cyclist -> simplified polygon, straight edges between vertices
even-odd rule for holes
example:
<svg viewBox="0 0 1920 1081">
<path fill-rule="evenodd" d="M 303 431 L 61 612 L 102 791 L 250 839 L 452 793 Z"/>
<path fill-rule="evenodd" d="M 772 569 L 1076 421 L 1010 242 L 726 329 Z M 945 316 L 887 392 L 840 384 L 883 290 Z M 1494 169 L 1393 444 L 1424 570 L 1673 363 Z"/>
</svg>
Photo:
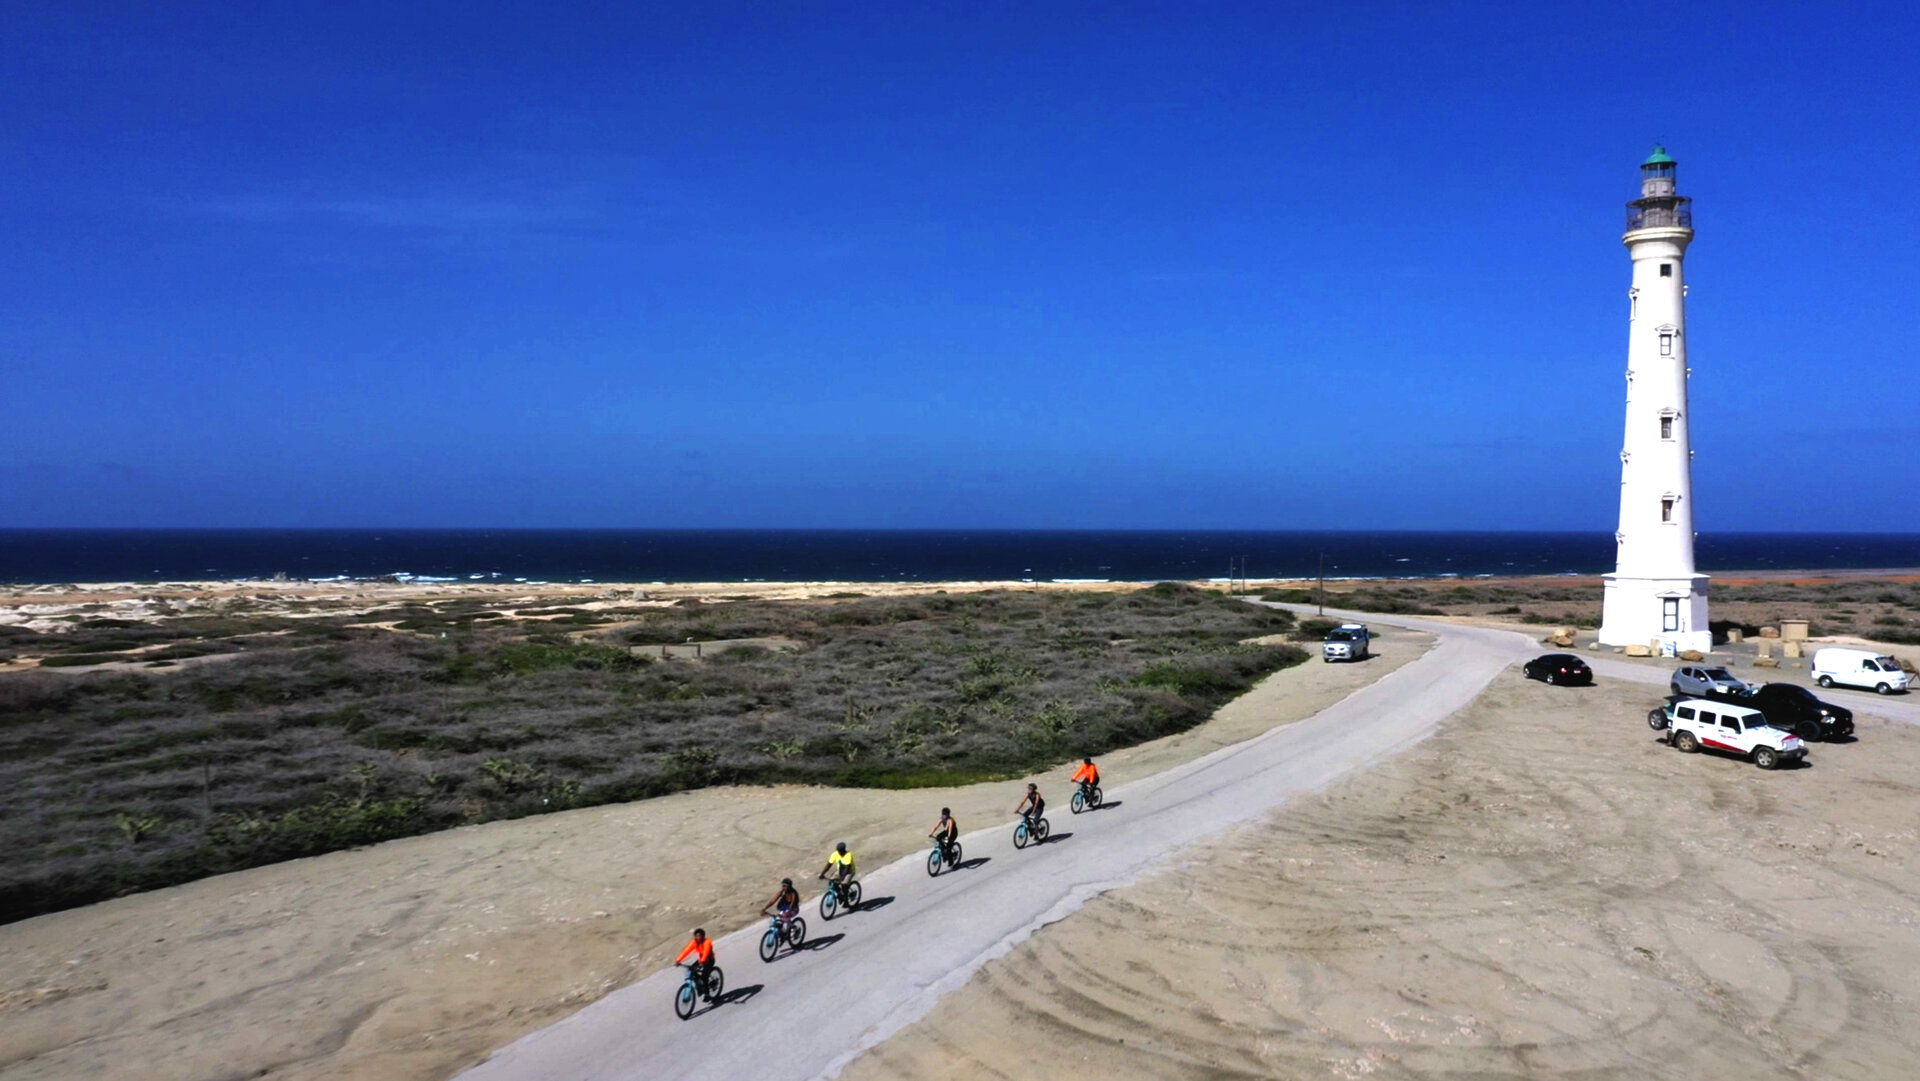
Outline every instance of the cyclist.
<svg viewBox="0 0 1920 1081">
<path fill-rule="evenodd" d="M 1016 808 L 1016 813 L 1022 814 L 1031 830 L 1044 813 L 1045 801 L 1038 791 L 1037 784 L 1030 783 L 1020 803 Z"/>
<path fill-rule="evenodd" d="M 819 877 L 825 880 L 831 872 L 834 876 L 829 888 L 840 887 L 844 889 L 844 885 L 855 877 L 855 858 L 848 850 L 845 842 L 839 842 L 836 847 Z"/>
<path fill-rule="evenodd" d="M 942 807 L 940 819 L 929 833 L 929 837 L 936 839 L 941 847 L 943 859 L 952 862 L 952 846 L 958 835 L 957 822 L 953 819 L 950 808 Z"/>
<path fill-rule="evenodd" d="M 1099 770 L 1090 757 L 1085 757 L 1081 765 L 1072 776 L 1071 781 L 1081 784 L 1081 791 L 1090 795 L 1090 790 L 1100 784 Z"/>
<path fill-rule="evenodd" d="M 676 959 L 676 964 L 686 963 L 690 957 L 695 959 L 690 968 L 703 997 L 710 1000 L 711 996 L 708 990 L 708 977 L 715 964 L 713 946 L 703 928 L 697 928 L 693 931 L 691 940 Z"/>
<path fill-rule="evenodd" d="M 791 878 L 783 878 L 781 887 L 774 897 L 762 908 L 761 916 L 771 915 L 777 907 L 776 919 L 784 926 L 799 912 L 800 898 Z"/>
</svg>

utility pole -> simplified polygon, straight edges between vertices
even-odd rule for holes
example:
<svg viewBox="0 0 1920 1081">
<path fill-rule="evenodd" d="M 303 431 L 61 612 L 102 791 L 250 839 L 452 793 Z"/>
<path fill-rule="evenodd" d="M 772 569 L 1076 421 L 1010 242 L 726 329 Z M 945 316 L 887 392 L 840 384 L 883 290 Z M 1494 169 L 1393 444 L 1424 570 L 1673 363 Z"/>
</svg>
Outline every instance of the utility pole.
<svg viewBox="0 0 1920 1081">
<path fill-rule="evenodd" d="M 1318 593 L 1318 613 L 1324 616 L 1324 575 L 1325 567 L 1324 550 L 1319 551 Z"/>
</svg>

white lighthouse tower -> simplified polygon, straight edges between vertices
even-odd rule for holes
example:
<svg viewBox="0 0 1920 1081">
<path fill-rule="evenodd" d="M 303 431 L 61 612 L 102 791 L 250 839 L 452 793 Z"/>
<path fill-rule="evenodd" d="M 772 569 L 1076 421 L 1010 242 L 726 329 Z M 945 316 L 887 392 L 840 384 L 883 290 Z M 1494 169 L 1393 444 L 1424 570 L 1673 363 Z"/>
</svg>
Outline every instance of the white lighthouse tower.
<svg viewBox="0 0 1920 1081">
<path fill-rule="evenodd" d="M 1659 146 L 1641 166 L 1641 197 L 1629 203 L 1624 242 L 1632 263 L 1625 436 L 1620 454 L 1622 465 L 1616 571 L 1604 577 L 1603 621 L 1598 638 L 1602 644 L 1668 646 L 1677 651 L 1711 649 L 1706 578 L 1695 571 L 1684 305 L 1684 255 L 1692 236 L 1690 199 L 1676 193 L 1676 162 Z"/>
</svg>

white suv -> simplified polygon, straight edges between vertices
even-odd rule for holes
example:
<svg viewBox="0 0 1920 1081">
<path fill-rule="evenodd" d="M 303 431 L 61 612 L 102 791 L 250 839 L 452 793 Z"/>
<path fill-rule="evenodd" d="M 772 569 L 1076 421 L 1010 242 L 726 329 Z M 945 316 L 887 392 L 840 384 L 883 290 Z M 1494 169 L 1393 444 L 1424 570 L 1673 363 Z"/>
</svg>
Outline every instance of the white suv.
<svg viewBox="0 0 1920 1081">
<path fill-rule="evenodd" d="M 1705 748 L 1746 756 L 1763 769 L 1774 769 L 1784 760 L 1805 758 L 1807 752 L 1804 742 L 1794 733 L 1772 726 L 1761 711 L 1733 704 L 1677 696 L 1647 716 L 1651 727 L 1668 730 L 1668 741 L 1677 749 L 1690 753 Z"/>
</svg>

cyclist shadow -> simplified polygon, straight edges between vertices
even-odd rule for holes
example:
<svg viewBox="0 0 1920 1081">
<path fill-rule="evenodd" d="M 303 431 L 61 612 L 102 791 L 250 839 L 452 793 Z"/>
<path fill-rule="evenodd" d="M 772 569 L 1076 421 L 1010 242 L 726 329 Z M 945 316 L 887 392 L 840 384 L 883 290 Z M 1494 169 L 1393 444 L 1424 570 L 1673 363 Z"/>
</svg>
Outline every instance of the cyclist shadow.
<svg viewBox="0 0 1920 1081">
<path fill-rule="evenodd" d="M 895 897 L 891 895 L 866 899 L 858 906 L 850 910 L 856 912 L 865 912 L 874 911 L 885 907 L 894 902 Z"/>
<path fill-rule="evenodd" d="M 750 983 L 745 987 L 734 987 L 728 991 L 722 991 L 719 997 L 707 1001 L 707 1008 L 689 1016 L 688 1021 L 710 1014 L 722 1006 L 731 1006 L 737 1002 L 748 1002 L 767 987 L 763 983 Z"/>
<path fill-rule="evenodd" d="M 951 869 L 955 871 L 973 869 L 982 866 L 991 861 L 991 857 L 980 856 L 967 859 L 957 864 L 952 865 Z"/>
<path fill-rule="evenodd" d="M 837 933 L 832 935 L 807 940 L 795 948 L 795 952 L 802 951 L 812 951 L 823 950 L 844 939 L 844 933 Z"/>
<path fill-rule="evenodd" d="M 1089 809 L 1089 813 L 1096 813 L 1102 811 L 1119 807 L 1123 805 L 1124 801 L 1120 800 L 1106 800 L 1097 806 Z"/>
<path fill-rule="evenodd" d="M 1044 842 L 1037 842 L 1043 845 L 1052 845 L 1068 839 L 1074 836 L 1072 831 L 1051 833 Z"/>
</svg>

